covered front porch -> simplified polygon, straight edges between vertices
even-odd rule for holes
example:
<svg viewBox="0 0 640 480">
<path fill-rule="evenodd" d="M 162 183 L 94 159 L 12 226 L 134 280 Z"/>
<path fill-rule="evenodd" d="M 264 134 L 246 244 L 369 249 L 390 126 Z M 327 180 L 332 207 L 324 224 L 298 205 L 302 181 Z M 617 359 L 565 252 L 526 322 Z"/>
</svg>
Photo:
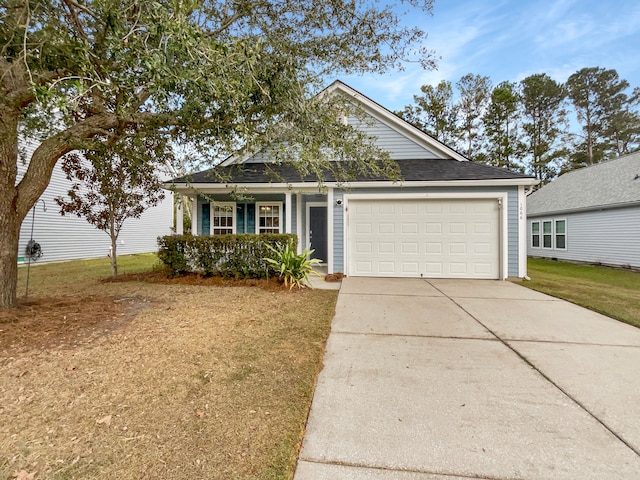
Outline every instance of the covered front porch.
<svg viewBox="0 0 640 480">
<path fill-rule="evenodd" d="M 314 250 L 313 257 L 322 260 L 329 273 L 333 273 L 333 209 L 327 207 L 334 204 L 333 189 L 329 188 L 322 192 L 315 189 L 295 191 L 290 190 L 280 191 L 222 192 L 202 192 L 184 195 L 191 199 L 191 232 L 195 235 L 290 233 L 298 235 L 298 253 L 307 248 Z M 183 234 L 183 205 L 187 202 L 179 202 L 176 214 L 176 234 Z"/>
</svg>

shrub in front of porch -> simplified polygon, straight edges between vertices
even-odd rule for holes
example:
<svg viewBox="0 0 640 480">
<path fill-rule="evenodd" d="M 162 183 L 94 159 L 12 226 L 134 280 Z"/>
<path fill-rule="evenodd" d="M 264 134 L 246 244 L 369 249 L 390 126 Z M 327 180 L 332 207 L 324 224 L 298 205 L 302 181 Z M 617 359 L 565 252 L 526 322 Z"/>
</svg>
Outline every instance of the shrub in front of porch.
<svg viewBox="0 0 640 480">
<path fill-rule="evenodd" d="M 271 252 L 268 246 L 275 248 L 280 248 L 290 244 L 296 249 L 298 240 L 295 234 L 230 234 L 209 236 L 173 235 L 158 237 L 158 243 L 159 247 L 158 256 L 162 263 L 170 269 L 173 275 L 178 275 L 191 272 L 209 276 L 217 275 L 229 278 L 265 278 L 276 273 L 264 258 L 270 256 Z"/>
</svg>

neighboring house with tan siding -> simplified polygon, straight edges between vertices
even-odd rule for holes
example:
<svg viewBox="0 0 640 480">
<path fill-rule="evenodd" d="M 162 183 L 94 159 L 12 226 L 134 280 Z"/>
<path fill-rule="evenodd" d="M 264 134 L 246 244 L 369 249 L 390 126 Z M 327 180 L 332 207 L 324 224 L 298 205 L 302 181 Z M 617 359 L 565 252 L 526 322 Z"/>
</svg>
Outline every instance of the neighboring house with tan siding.
<svg viewBox="0 0 640 480">
<path fill-rule="evenodd" d="M 568 172 L 529 196 L 527 200 L 528 255 L 532 257 L 542 257 L 626 267 L 640 268 L 640 151 L 591 166 Z"/>
</svg>

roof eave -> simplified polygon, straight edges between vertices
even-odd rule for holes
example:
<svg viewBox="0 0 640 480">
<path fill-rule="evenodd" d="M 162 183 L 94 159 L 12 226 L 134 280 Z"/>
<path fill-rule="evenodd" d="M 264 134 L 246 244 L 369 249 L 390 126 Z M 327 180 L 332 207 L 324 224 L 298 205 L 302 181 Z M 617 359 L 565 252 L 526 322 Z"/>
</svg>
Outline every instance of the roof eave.
<svg viewBox="0 0 640 480">
<path fill-rule="evenodd" d="M 401 181 L 397 182 L 389 181 L 335 182 L 323 182 L 322 186 L 326 187 L 352 189 L 365 188 L 380 188 L 429 187 L 456 186 L 464 187 L 478 186 L 526 186 L 535 185 L 538 181 L 532 178 L 516 178 L 514 179 L 457 180 L 423 181 Z M 185 193 L 197 190 L 208 190 L 227 191 L 236 189 L 249 190 L 272 190 L 313 189 L 318 187 L 318 182 L 302 182 L 254 183 L 192 183 L 164 183 L 164 188 L 173 189 Z"/>
<path fill-rule="evenodd" d="M 588 206 L 576 208 L 553 210 L 539 212 L 533 213 L 527 212 L 527 217 L 541 217 L 577 213 L 592 212 L 631 207 L 640 206 L 640 200 L 636 200 L 629 202 L 621 202 L 613 204 Z"/>
</svg>

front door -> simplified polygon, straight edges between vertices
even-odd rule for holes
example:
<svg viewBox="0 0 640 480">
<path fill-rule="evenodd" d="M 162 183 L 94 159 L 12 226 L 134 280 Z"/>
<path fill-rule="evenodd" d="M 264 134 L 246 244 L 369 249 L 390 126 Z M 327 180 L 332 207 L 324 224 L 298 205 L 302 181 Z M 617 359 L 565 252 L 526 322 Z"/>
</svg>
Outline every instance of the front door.
<svg viewBox="0 0 640 480">
<path fill-rule="evenodd" d="M 309 206 L 309 236 L 310 248 L 315 250 L 312 256 L 314 258 L 320 259 L 323 263 L 327 263 L 328 256 L 327 253 L 327 206 Z"/>
</svg>

